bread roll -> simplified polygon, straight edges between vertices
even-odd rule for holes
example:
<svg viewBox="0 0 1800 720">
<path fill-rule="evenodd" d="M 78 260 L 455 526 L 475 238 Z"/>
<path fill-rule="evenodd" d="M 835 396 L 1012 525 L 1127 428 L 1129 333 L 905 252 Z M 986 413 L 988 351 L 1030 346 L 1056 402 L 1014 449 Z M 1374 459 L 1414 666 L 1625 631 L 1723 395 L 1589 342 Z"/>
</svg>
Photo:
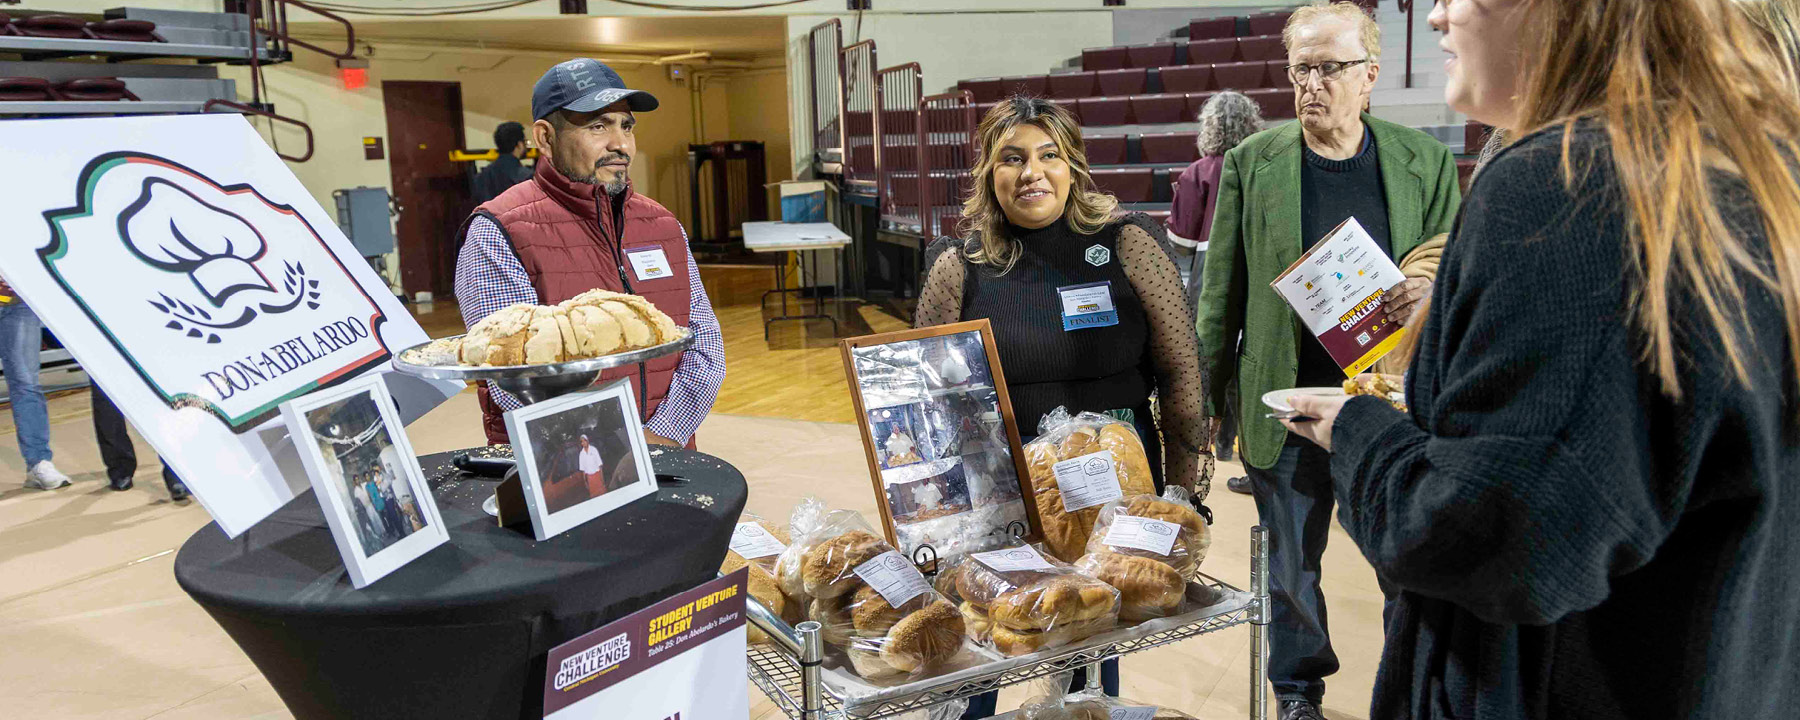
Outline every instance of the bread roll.
<svg viewBox="0 0 1800 720">
<path fill-rule="evenodd" d="M 908 615 L 892 627 L 881 649 L 881 658 L 897 670 L 909 673 L 916 672 L 938 664 L 954 656 L 960 647 L 965 633 L 964 618 L 954 605 L 939 599 Z"/>
<path fill-rule="evenodd" d="M 1006 656 L 1014 657 L 1069 644 L 1086 638 L 1110 628 L 1113 624 L 1110 618 L 1101 618 L 1046 631 L 1014 629 L 997 624 L 992 626 L 992 644 L 995 650 Z"/>
<path fill-rule="evenodd" d="M 1118 592 L 1103 583 L 1087 577 L 1072 574 L 1051 577 L 1042 582 L 1006 593 L 989 605 L 988 614 L 995 624 L 1015 629 L 1046 630 L 1060 626 L 1099 619 L 1117 613 Z"/>
<path fill-rule="evenodd" d="M 921 595 L 910 600 L 898 608 L 891 607 L 885 597 L 870 586 L 864 585 L 853 593 L 850 608 L 853 626 L 858 633 L 878 636 L 886 634 L 901 619 L 923 607 L 926 595 Z"/>
<path fill-rule="evenodd" d="M 1201 516 L 1187 505 L 1150 495 L 1137 495 L 1124 499 L 1115 505 L 1109 504 L 1101 513 L 1102 520 L 1091 535 L 1086 549 L 1088 553 L 1111 552 L 1163 561 L 1185 576 L 1191 574 L 1205 558 L 1210 546 L 1210 530 Z M 1105 544 L 1106 528 L 1100 526 L 1109 524 L 1113 513 L 1158 520 L 1175 524 L 1179 528 L 1175 546 L 1169 555 L 1162 555 L 1136 548 L 1110 546 Z"/>
<path fill-rule="evenodd" d="M 1173 615 L 1182 603 L 1186 587 L 1184 576 L 1169 565 L 1152 559 L 1107 552 L 1086 555 L 1076 564 L 1077 568 L 1117 589 L 1120 594 L 1119 616 L 1122 620 L 1135 621 Z"/>
<path fill-rule="evenodd" d="M 990 642 L 992 625 L 991 620 L 984 610 L 965 600 L 959 607 L 959 612 L 963 615 L 967 636 L 980 643 Z"/>
<path fill-rule="evenodd" d="M 856 673 L 862 677 L 869 679 L 887 679 L 903 675 L 907 672 L 894 667 L 884 657 L 884 653 L 876 646 L 880 643 L 873 643 L 857 638 L 845 651 Z"/>
<path fill-rule="evenodd" d="M 869 533 L 858 530 L 849 532 L 819 544 L 806 554 L 801 570 L 806 594 L 815 598 L 835 598 L 854 591 L 864 583 L 852 570 L 889 549 L 885 542 Z"/>
<path fill-rule="evenodd" d="M 1112 423 L 1101 426 L 1096 443 L 1097 448 L 1089 451 L 1109 450 L 1113 453 L 1120 486 L 1124 496 L 1156 493 L 1154 480 L 1144 446 L 1133 429 L 1121 423 Z"/>
<path fill-rule="evenodd" d="M 821 627 L 821 637 L 826 643 L 837 646 L 848 646 L 851 640 L 852 623 L 842 598 L 819 598 L 808 603 L 807 619 L 820 623 Z"/>
<path fill-rule="evenodd" d="M 1066 510 L 1063 498 L 1053 476 L 1043 483 L 1034 475 L 1034 496 L 1045 546 L 1051 555 L 1065 562 L 1071 562 L 1084 554 L 1087 542 L 1096 520 L 1099 508 L 1092 507 L 1072 512 Z"/>
</svg>

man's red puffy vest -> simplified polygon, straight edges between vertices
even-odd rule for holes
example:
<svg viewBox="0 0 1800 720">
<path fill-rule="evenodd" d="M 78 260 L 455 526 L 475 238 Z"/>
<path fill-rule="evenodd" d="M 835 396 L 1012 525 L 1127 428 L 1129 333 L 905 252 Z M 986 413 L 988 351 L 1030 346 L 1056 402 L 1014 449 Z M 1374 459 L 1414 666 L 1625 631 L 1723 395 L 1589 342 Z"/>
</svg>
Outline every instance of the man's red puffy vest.
<svg viewBox="0 0 1800 720">
<path fill-rule="evenodd" d="M 629 189 L 617 197 L 608 196 L 600 186 L 573 183 L 545 161 L 539 161 L 532 182 L 519 183 L 478 208 L 470 218 L 484 214 L 501 227 L 538 293 L 538 304 L 555 304 L 595 288 L 636 294 L 647 298 L 681 327 L 688 327 L 691 306 L 688 250 L 680 222 L 660 204 Z M 638 381 L 638 365 L 604 370 L 599 382 L 603 384 L 629 377 L 638 397 L 647 399 L 645 422 L 657 409 L 667 395 L 680 353 L 653 360 L 646 367 L 647 390 Z M 638 278 L 628 257 L 630 253 L 660 248 L 672 273 L 649 280 Z M 509 443 L 502 410 L 485 389 L 480 393 L 484 430 L 490 443 Z M 466 236 L 468 219 L 455 237 Z"/>
</svg>

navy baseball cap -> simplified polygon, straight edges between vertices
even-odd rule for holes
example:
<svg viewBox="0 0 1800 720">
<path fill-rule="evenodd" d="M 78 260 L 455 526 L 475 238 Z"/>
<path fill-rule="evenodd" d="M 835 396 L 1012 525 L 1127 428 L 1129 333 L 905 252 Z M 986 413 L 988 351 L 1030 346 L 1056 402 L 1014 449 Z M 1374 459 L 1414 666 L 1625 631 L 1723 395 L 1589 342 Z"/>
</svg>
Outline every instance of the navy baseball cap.
<svg viewBox="0 0 1800 720">
<path fill-rule="evenodd" d="M 556 111 L 565 109 L 580 113 L 592 112 L 604 108 L 622 100 L 628 101 L 628 108 L 634 112 L 654 111 L 659 105 L 657 99 L 646 91 L 628 89 L 619 75 L 609 67 L 593 59 L 578 58 L 555 65 L 541 77 L 534 86 L 532 102 L 533 119 L 543 119 Z"/>
</svg>

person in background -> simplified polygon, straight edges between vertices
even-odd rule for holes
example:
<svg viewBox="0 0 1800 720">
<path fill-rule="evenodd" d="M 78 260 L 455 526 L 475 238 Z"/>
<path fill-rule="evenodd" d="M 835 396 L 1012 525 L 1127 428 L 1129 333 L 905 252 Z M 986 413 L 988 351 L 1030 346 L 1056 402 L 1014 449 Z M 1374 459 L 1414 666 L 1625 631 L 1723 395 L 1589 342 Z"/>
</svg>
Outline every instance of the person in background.
<svg viewBox="0 0 1800 720">
<path fill-rule="evenodd" d="M 1789 42 L 1760 37 L 1745 11 L 1794 11 L 1792 0 L 1763 4 L 1720 0 L 1448 0 L 1428 17 L 1450 54 L 1445 95 L 1452 109 L 1509 132 L 1514 140 L 1477 175 L 1455 237 L 1447 246 L 1408 378 L 1408 414 L 1374 398 L 1295 398 L 1295 408 L 1316 420 L 1289 425 L 1328 450 L 1342 525 L 1386 584 L 1396 590 L 1369 717 L 1778 720 L 1795 717 L 1800 703 L 1800 531 L 1800 410 L 1800 108 Z"/>
<path fill-rule="evenodd" d="M 466 326 L 472 326 L 495 311 L 517 303 L 556 304 L 594 288 L 640 295 L 694 335 L 694 344 L 684 352 L 648 362 L 646 374 L 624 369 L 602 373 L 602 382 L 628 377 L 649 414 L 638 419 L 649 443 L 676 446 L 687 445 L 712 407 L 726 374 L 723 337 L 680 222 L 663 206 L 633 189 L 628 171 L 637 152 L 637 113 L 656 110 L 658 99 L 644 91 L 627 88 L 618 73 L 593 59 L 575 59 L 553 66 L 533 87 L 534 136 L 540 153 L 531 182 L 522 182 L 474 210 L 461 229 L 454 287 Z M 502 412 L 520 407 L 518 399 L 494 386 L 480 394 L 485 435 L 495 445 L 509 442 Z"/>
<path fill-rule="evenodd" d="M 1098 190 L 1089 171 L 1078 122 L 1064 109 L 1044 99 L 1013 97 L 991 109 L 976 130 L 980 154 L 972 172 L 974 189 L 963 208 L 963 239 L 941 238 L 930 247 L 914 325 L 928 327 L 985 318 L 991 321 L 1015 416 L 1027 435 L 1050 410 L 1117 412 L 1130 418 L 1144 444 L 1159 493 L 1166 481 L 1189 489 L 1196 504 L 1205 498 L 1210 458 L 1192 313 L 1183 293 L 1178 270 L 1165 245 L 1162 226 L 1139 213 L 1115 219 L 1116 199 Z M 1064 319 L 1064 294 L 1105 283 L 1104 299 L 1117 315 L 1111 324 L 1072 328 Z M 966 718 L 993 715 L 994 694 L 973 697 Z M 1119 683 L 1116 660 L 1102 664 L 1103 687 L 1116 697 Z M 1161 428 L 1148 407 L 1152 391 L 1159 397 Z"/>
<path fill-rule="evenodd" d="M 1269 284 L 1312 246 L 1347 218 L 1354 218 L 1389 255 L 1397 260 L 1428 239 L 1451 229 L 1460 203 L 1457 171 L 1450 150 L 1427 134 L 1362 113 L 1380 72 L 1380 29 L 1365 11 L 1352 3 L 1306 5 L 1293 13 L 1283 34 L 1298 120 L 1258 133 L 1225 154 L 1202 283 L 1198 328 L 1213 411 L 1226 407 L 1225 389 L 1237 380 L 1242 455 L 1262 524 L 1269 528 L 1272 612 L 1269 673 L 1279 701 L 1279 720 L 1320 720 L 1325 681 L 1340 666 L 1331 644 L 1320 577 L 1333 503 L 1329 454 L 1257 411 L 1266 392 L 1300 386 L 1339 386 L 1346 374 Z M 1419 278 L 1392 287 L 1385 306 L 1387 317 L 1409 324 L 1412 308 L 1429 289 L 1430 282 Z"/>
<path fill-rule="evenodd" d="M 4 281 L 0 281 L 0 327 L 0 371 L 4 372 L 17 440 L 26 471 L 23 485 L 30 489 L 51 490 L 70 485 L 71 480 L 57 469 L 52 461 L 53 453 L 49 445 L 49 423 L 46 400 L 39 383 L 43 335 L 41 322 L 32 310 Z"/>
<path fill-rule="evenodd" d="M 1197 306 L 1201 280 L 1225 153 L 1263 128 L 1259 106 L 1245 95 L 1231 90 L 1216 94 L 1205 103 L 1198 118 L 1197 148 L 1200 158 L 1182 171 L 1174 185 L 1174 199 L 1169 219 L 1169 235 L 1178 265 L 1182 266 L 1185 291 L 1190 306 Z M 1232 460 L 1236 436 L 1238 406 L 1228 390 L 1228 403 L 1218 417 L 1218 432 L 1214 441 L 1219 460 Z M 1248 478 L 1240 476 L 1227 481 L 1228 490 L 1242 494 L 1250 494 Z"/>
<path fill-rule="evenodd" d="M 92 384 L 90 400 L 95 436 L 111 489 L 117 491 L 130 490 L 134 485 L 134 478 L 138 465 L 134 443 L 129 433 L 129 424 L 122 412 L 97 384 Z M 159 456 L 157 461 L 162 464 L 162 478 L 172 500 L 176 502 L 186 501 L 190 495 L 188 488 L 166 461 Z"/>
<path fill-rule="evenodd" d="M 587 487 L 591 496 L 597 496 L 603 494 L 609 489 L 605 481 L 603 474 L 604 465 L 599 450 L 590 443 L 588 436 L 584 434 L 580 436 L 579 441 L 578 469 L 584 476 Z"/>
<path fill-rule="evenodd" d="M 486 203 L 513 186 L 531 179 L 533 171 L 521 162 L 527 151 L 524 125 L 509 121 L 499 125 L 494 132 L 494 141 L 498 156 L 477 174 L 474 181 L 474 199 L 477 204 Z"/>
</svg>

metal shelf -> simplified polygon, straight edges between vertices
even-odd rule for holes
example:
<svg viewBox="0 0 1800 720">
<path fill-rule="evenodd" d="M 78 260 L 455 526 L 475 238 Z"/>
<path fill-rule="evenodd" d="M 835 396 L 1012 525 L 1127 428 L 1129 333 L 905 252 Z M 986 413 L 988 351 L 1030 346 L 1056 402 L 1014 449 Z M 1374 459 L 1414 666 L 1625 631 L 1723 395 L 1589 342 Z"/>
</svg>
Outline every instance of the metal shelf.
<svg viewBox="0 0 1800 720">
<path fill-rule="evenodd" d="M 783 647 L 772 644 L 751 645 L 747 651 L 747 666 L 751 681 L 790 718 L 797 720 L 875 720 L 980 694 L 1033 679 L 1090 666 L 1090 678 L 1097 678 L 1100 662 L 1244 624 L 1251 624 L 1253 656 L 1251 666 L 1252 699 L 1249 716 L 1254 720 L 1266 718 L 1266 645 L 1263 629 L 1269 620 L 1266 535 L 1261 527 L 1253 529 L 1251 596 L 1249 602 L 1188 623 L 1138 638 L 1095 644 L 1079 644 L 1035 664 L 1007 666 L 990 673 L 961 677 L 896 698 L 850 706 L 820 679 L 817 664 L 806 668 L 794 651 L 804 656 L 808 647 L 821 648 L 816 623 L 802 623 L 800 632 L 794 630 L 759 606 L 748 613 L 749 619 Z M 1199 578 L 1216 591 L 1239 592 L 1238 588 L 1202 574 Z"/>
<path fill-rule="evenodd" d="M 69 115 L 124 114 L 199 113 L 203 111 L 204 101 L 195 100 L 185 101 L 140 101 L 120 100 L 116 101 L 50 101 L 0 102 L 0 116 L 21 115 Z"/>
<path fill-rule="evenodd" d="M 154 57 L 207 59 L 250 60 L 250 53 L 243 47 L 192 44 L 49 38 L 17 36 L 0 36 L 0 52 L 20 53 L 28 56 L 47 55 L 105 55 L 114 58 L 149 58 Z M 277 59 L 265 49 L 258 54 L 261 60 L 273 61 Z"/>
</svg>

